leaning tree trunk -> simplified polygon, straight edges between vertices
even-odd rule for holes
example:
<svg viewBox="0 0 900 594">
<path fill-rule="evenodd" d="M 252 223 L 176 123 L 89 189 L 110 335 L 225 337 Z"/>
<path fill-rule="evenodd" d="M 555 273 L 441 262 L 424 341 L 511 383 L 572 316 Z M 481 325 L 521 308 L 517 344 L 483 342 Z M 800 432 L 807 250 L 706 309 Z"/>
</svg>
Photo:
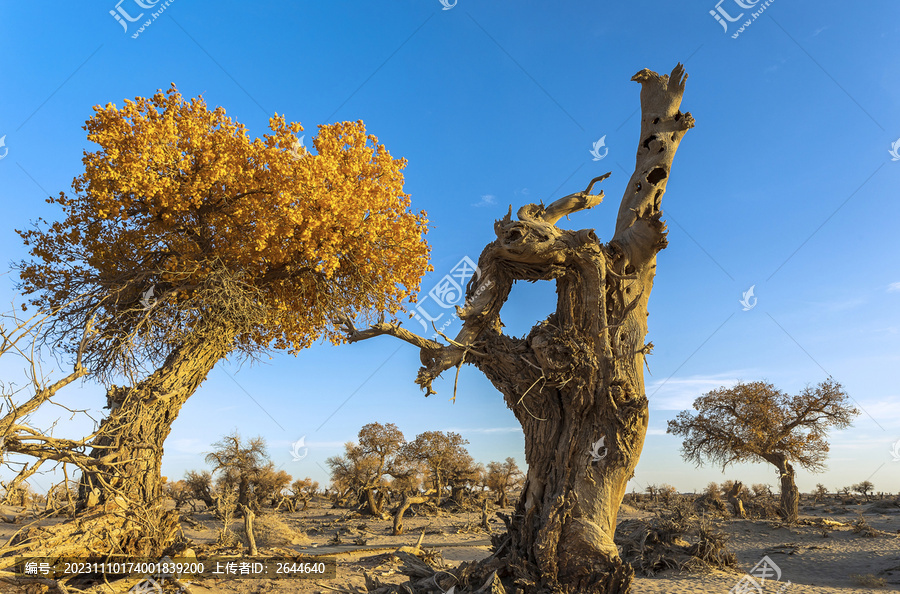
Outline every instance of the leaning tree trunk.
<svg viewBox="0 0 900 594">
<path fill-rule="evenodd" d="M 468 362 L 478 367 L 501 393 L 524 429 L 528 469 L 523 493 L 508 524 L 508 541 L 496 544 L 507 554 L 500 574 L 527 592 L 626 593 L 633 579 L 633 569 L 620 560 L 613 538 L 619 505 L 639 459 L 648 424 L 648 407 L 643 378 L 644 357 L 653 346 L 644 342 L 647 331 L 647 306 L 656 268 L 656 254 L 667 245 L 660 207 L 675 152 L 684 134 L 695 124 L 690 114 L 679 111 L 686 76 L 680 64 L 666 77 L 644 69 L 631 79 L 641 83 L 641 127 L 636 168 L 626 188 L 611 241 L 603 245 L 593 230 L 569 231 L 555 226 L 563 217 L 599 204 L 603 194 L 591 195 L 592 186 L 610 174 L 594 179 L 585 191 L 562 198 L 548 206 L 531 204 L 495 223 L 496 240 L 485 248 L 479 259 L 479 272 L 468 284 L 466 306 L 457 310 L 464 327 L 448 346 L 416 336 L 396 324 L 380 323 L 360 332 L 348 318 L 342 318 L 351 342 L 389 333 L 420 347 L 423 365 L 417 381 L 430 395 L 432 381 L 445 370 Z M 555 280 L 558 297 L 556 311 L 534 327 L 525 339 L 503 335 L 499 314 L 515 281 Z"/>
<path fill-rule="evenodd" d="M 92 445 L 91 464 L 83 464 L 79 491 L 79 513 L 75 522 L 60 526 L 54 531 L 28 531 L 18 537 L 16 543 L 36 547 L 42 554 L 78 556 L 116 554 L 145 557 L 158 557 L 176 538 L 178 514 L 162 506 L 161 462 L 164 442 L 183 404 L 196 390 L 216 363 L 229 352 L 234 334 L 222 326 L 207 326 L 192 333 L 167 358 L 161 367 L 133 387 L 111 387 L 107 393 L 107 406 L 111 409 Z"/>
</svg>

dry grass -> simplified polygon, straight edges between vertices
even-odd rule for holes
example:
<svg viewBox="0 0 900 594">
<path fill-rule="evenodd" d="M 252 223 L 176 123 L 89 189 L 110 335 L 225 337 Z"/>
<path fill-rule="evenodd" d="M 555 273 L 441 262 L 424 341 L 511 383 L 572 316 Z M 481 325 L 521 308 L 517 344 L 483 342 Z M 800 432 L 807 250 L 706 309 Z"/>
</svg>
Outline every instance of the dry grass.
<svg viewBox="0 0 900 594">
<path fill-rule="evenodd" d="M 257 545 L 262 548 L 269 548 L 309 544 L 310 540 L 307 535 L 291 526 L 274 513 L 267 513 L 257 516 L 253 521 L 253 532 Z M 235 532 L 242 542 L 247 542 L 243 524 L 239 524 Z"/>
<path fill-rule="evenodd" d="M 852 533 L 867 537 L 876 537 L 880 535 L 879 531 L 870 526 L 866 519 L 859 515 L 857 520 L 852 523 Z"/>
<path fill-rule="evenodd" d="M 876 576 L 872 574 L 850 574 L 850 578 L 858 585 L 866 587 L 873 587 L 877 588 L 884 587 L 887 585 L 885 578 Z"/>
</svg>

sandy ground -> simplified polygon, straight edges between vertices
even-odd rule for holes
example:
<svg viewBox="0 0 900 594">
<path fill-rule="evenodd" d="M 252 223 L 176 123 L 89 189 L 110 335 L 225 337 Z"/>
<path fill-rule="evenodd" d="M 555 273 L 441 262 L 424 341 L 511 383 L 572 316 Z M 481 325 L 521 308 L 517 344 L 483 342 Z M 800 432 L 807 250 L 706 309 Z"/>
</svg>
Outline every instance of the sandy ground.
<svg viewBox="0 0 900 594">
<path fill-rule="evenodd" d="M 900 591 L 900 512 L 866 513 L 869 505 L 830 505 L 801 506 L 801 518 L 812 520 L 824 518 L 848 524 L 862 515 L 872 527 L 885 533 L 871 538 L 854 533 L 849 525 L 832 527 L 825 537 L 820 527 L 801 525 L 786 527 L 769 520 L 719 520 L 715 524 L 729 535 L 728 548 L 738 556 L 738 570 L 682 575 L 672 570 L 652 577 L 637 576 L 633 590 L 637 594 L 728 593 L 766 555 L 781 571 L 780 580 L 768 579 L 762 585 L 762 593 L 823 594 Z M 283 537 L 282 550 L 337 557 L 337 578 L 332 580 L 301 579 L 281 580 L 221 580 L 207 579 L 189 582 L 194 594 L 245 594 L 328 593 L 338 591 L 364 591 L 364 571 L 387 583 L 400 583 L 407 579 L 398 573 L 399 564 L 390 553 L 401 545 L 413 545 L 424 528 L 423 547 L 436 549 L 447 567 L 490 556 L 490 536 L 477 528 L 481 512 L 448 514 L 432 517 L 406 517 L 406 535 L 391 537 L 391 522 L 372 519 L 324 504 L 301 512 L 277 515 L 288 526 L 279 537 Z M 221 523 L 203 511 L 191 514 L 204 528 L 184 527 L 184 533 L 201 557 L 212 554 L 237 554 L 237 550 L 213 549 Z M 624 505 L 618 520 L 651 516 L 651 512 Z M 17 524 L 0 523 L 0 537 L 4 543 L 21 525 L 21 518 Z M 883 586 L 865 586 L 856 575 L 869 575 L 886 580 Z M 495 518 L 490 521 L 494 532 L 502 530 L 502 522 Z M 165 593 L 178 592 L 178 588 L 165 586 Z M 266 554 L 264 534 L 259 547 Z M 17 510 L 6 508 L 6 517 Z M 752 587 L 747 593 L 760 592 Z M 342 543 L 335 544 L 336 534 Z M 242 522 L 234 521 L 234 529 Z"/>
</svg>

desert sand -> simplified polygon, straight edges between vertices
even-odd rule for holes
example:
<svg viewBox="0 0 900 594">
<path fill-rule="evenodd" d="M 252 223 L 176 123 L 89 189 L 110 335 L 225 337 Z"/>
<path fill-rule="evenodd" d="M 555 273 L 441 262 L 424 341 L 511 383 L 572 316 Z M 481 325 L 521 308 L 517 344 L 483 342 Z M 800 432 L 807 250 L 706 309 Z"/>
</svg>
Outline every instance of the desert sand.
<svg viewBox="0 0 900 594">
<path fill-rule="evenodd" d="M 728 535 L 728 549 L 737 556 L 737 568 L 690 573 L 668 570 L 650 577 L 637 574 L 633 589 L 636 594 L 729 593 L 765 555 L 781 570 L 780 580 L 771 577 L 761 584 L 764 593 L 813 594 L 900 591 L 900 507 L 884 501 L 840 505 L 834 501 L 815 504 L 805 501 L 801 506 L 801 522 L 789 527 L 776 520 L 714 518 L 713 524 Z M 448 513 L 443 511 L 437 516 L 410 516 L 405 519 L 406 534 L 391 537 L 391 520 L 374 519 L 346 509 L 332 508 L 331 503 L 320 499 L 303 512 L 277 514 L 283 525 L 280 534 L 267 533 L 264 528 L 255 530 L 261 554 L 302 553 L 312 556 L 328 556 L 337 558 L 337 579 L 249 580 L 184 580 L 194 594 L 220 594 L 365 592 L 365 573 L 385 583 L 403 583 L 407 578 L 398 572 L 402 564 L 392 554 L 399 546 L 413 546 L 424 530 L 422 546 L 436 566 L 453 567 L 461 563 L 490 557 L 490 535 L 479 528 L 481 512 Z M 198 556 L 238 555 L 241 549 L 216 547 L 217 535 L 224 525 L 209 512 L 203 510 L 186 514 L 200 525 L 183 524 L 184 536 Z M 0 536 L 5 542 L 26 522 L 28 514 L 20 508 L 5 507 L 0 519 L 16 519 L 15 523 L 0 523 Z M 618 522 L 636 518 L 651 518 L 662 504 L 638 504 L 644 510 L 623 504 Z M 853 522 L 861 518 L 878 534 L 870 537 L 854 530 Z M 496 516 L 489 521 L 494 534 L 503 532 L 503 524 Z M 860 576 L 883 580 L 883 585 L 864 585 L 868 579 Z M 164 586 L 165 593 L 178 592 L 178 587 L 170 584 Z M 235 520 L 231 528 L 239 532 L 241 520 Z M 54 523 L 62 519 L 47 519 L 41 523 Z M 134 579 L 122 587 L 139 583 Z M 754 587 L 745 592 L 759 592 Z"/>
</svg>

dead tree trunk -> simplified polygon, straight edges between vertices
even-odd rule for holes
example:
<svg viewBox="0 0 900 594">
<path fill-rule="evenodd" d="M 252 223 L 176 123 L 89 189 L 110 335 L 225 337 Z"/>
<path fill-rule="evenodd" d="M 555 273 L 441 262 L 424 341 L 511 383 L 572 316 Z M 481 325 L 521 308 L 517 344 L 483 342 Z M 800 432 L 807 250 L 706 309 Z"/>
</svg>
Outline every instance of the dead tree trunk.
<svg viewBox="0 0 900 594">
<path fill-rule="evenodd" d="M 241 505 L 240 508 L 244 515 L 244 530 L 246 535 L 248 547 L 248 554 L 252 557 L 258 556 L 258 551 L 253 530 L 253 525 L 254 513 L 251 508 L 245 505 Z"/>
<path fill-rule="evenodd" d="M 407 493 L 405 493 L 399 505 L 394 514 L 392 535 L 396 536 L 403 534 L 403 518 L 405 513 L 411 505 L 426 503 L 428 500 L 428 495 L 426 492 L 425 496 L 412 496 Z"/>
<path fill-rule="evenodd" d="M 743 486 L 741 482 L 734 482 L 726 495 L 727 498 L 733 509 L 733 515 L 744 519 L 746 516 L 745 510 L 740 495 L 741 490 Z"/>
<path fill-rule="evenodd" d="M 626 188 L 612 239 L 603 245 L 593 230 L 570 231 L 555 226 L 561 218 L 600 204 L 603 193 L 591 195 L 592 186 L 610 174 L 594 179 L 585 191 L 564 197 L 547 206 L 528 204 L 495 223 L 496 240 L 485 248 L 479 259 L 479 273 L 468 285 L 466 306 L 457 310 L 464 327 L 448 346 L 422 338 L 396 325 L 383 322 L 359 331 L 348 318 L 343 318 L 351 342 L 383 334 L 393 335 L 420 347 L 423 366 L 416 381 L 431 395 L 433 380 L 446 370 L 469 362 L 479 368 L 502 394 L 524 429 L 528 470 L 523 493 L 508 524 L 505 575 L 527 575 L 535 583 L 527 592 L 553 591 L 623 593 L 629 591 L 634 571 L 620 560 L 613 540 L 617 511 L 640 454 L 647 429 L 648 407 L 643 378 L 644 358 L 653 346 L 644 342 L 647 331 L 647 306 L 656 268 L 656 254 L 667 245 L 660 207 L 674 156 L 684 134 L 695 124 L 690 114 L 679 111 L 686 76 L 680 64 L 666 77 L 644 69 L 632 78 L 641 84 L 642 117 L 636 168 Z M 556 281 L 558 298 L 556 310 L 522 339 L 504 335 L 499 314 L 515 281 Z M 604 442 L 602 456 L 595 446 Z"/>
</svg>

